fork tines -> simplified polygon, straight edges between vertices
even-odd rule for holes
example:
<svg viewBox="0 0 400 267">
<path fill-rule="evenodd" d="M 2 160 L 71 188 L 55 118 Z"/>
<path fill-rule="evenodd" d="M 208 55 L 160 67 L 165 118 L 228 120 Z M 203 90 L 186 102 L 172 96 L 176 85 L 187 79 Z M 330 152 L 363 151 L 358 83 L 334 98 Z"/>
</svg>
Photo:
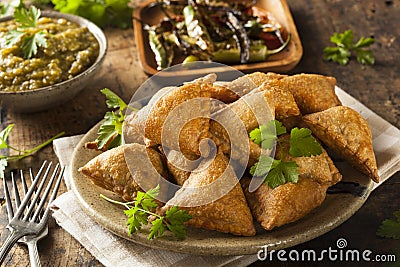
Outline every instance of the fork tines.
<svg viewBox="0 0 400 267">
<path fill-rule="evenodd" d="M 54 200 L 60 185 L 63 176 L 64 168 L 60 168 L 59 164 L 56 165 L 49 180 L 47 179 L 50 173 L 52 166 L 52 162 L 43 161 L 44 162 L 34 178 L 31 168 L 29 171 L 29 175 L 32 183 L 28 191 L 26 180 L 22 171 L 20 171 L 20 176 L 23 189 L 25 194 L 21 204 L 20 195 L 18 191 L 16 180 L 13 173 L 11 173 L 11 177 L 14 194 L 15 204 L 17 210 L 16 214 L 14 214 L 11 202 L 10 191 L 6 182 L 4 180 L 4 189 L 7 206 L 7 210 L 10 222 L 15 217 L 23 220 L 24 221 L 29 221 L 33 222 L 38 221 L 39 217 L 44 218 L 48 215 L 49 211 L 48 206 L 42 213 L 43 208 L 46 203 L 50 203 Z M 54 183 L 56 180 L 53 191 L 48 202 L 47 200 Z M 41 193 L 46 185 L 46 187 L 43 193 Z"/>
</svg>

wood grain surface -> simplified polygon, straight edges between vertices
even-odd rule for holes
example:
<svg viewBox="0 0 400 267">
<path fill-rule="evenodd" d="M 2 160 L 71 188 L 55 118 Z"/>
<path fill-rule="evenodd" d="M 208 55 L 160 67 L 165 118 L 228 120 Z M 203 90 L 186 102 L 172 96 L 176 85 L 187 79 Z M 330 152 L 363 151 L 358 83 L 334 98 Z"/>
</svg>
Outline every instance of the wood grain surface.
<svg viewBox="0 0 400 267">
<path fill-rule="evenodd" d="M 298 30 L 303 46 L 303 57 L 299 64 L 289 73 L 318 73 L 336 77 L 338 85 L 396 127 L 400 128 L 400 19 L 400 1 L 352 0 L 287 0 Z M 55 109 L 33 114 L 16 114 L 0 108 L 1 129 L 12 123 L 16 125 L 9 139 L 9 144 L 19 148 L 30 148 L 39 144 L 57 133 L 65 131 L 66 136 L 85 133 L 102 118 L 106 110 L 104 98 L 98 91 L 107 86 L 128 101 L 135 91 L 148 76 L 141 70 L 134 41 L 133 30 L 105 29 L 106 35 L 109 42 L 109 50 L 100 74 L 81 94 L 71 101 Z M 336 247 L 337 238 L 345 238 L 350 248 L 363 250 L 368 249 L 375 254 L 397 254 L 397 261 L 394 266 L 400 266 L 400 241 L 376 236 L 376 231 L 382 221 L 393 216 L 393 212 L 400 209 L 400 173 L 396 173 L 391 179 L 375 190 L 362 208 L 350 219 L 334 230 L 320 237 L 293 248 L 298 250 L 313 249 L 320 251 L 329 247 Z M 51 220 L 50 225 L 50 234 L 39 243 L 39 254 L 43 266 L 103 266 L 94 258 L 71 236 Z M 324 47 L 330 45 L 329 38 L 334 32 L 342 32 L 348 29 L 352 29 L 357 39 L 362 36 L 373 36 L 377 42 L 372 46 L 376 60 L 375 66 L 361 66 L 353 58 L 346 67 L 322 60 Z M 58 161 L 51 147 L 47 147 L 33 156 L 13 164 L 10 168 L 21 168 L 25 169 L 29 166 L 38 167 L 43 159 Z M 26 247 L 18 245 L 12 249 L 5 262 L 5 266 L 29 266 L 28 252 Z M 321 263 L 299 262 L 282 262 L 276 259 L 272 262 L 256 262 L 253 266 L 320 266 Z M 0 243 L 3 243 L 8 234 L 4 227 L 7 224 L 5 202 L 1 200 L 0 229 L 1 234 Z M 323 266 L 365 266 L 364 262 L 335 262 L 325 261 Z M 0 198 L 3 199 L 3 188 L 0 187 Z M 61 191 L 66 191 L 64 184 Z"/>
</svg>

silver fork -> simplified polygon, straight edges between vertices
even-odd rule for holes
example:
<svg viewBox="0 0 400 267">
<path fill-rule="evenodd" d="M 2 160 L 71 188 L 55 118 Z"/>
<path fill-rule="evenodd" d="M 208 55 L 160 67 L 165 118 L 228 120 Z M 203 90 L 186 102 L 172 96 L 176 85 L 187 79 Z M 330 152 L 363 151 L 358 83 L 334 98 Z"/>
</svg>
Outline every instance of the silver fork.
<svg viewBox="0 0 400 267">
<path fill-rule="evenodd" d="M 60 168 L 59 164 L 57 164 L 44 191 L 44 189 L 51 167 L 51 163 L 45 168 L 46 162 L 44 162 L 23 199 L 19 206 L 19 207 L 7 226 L 11 231 L 9 236 L 4 243 L 0 251 L 0 264 L 3 262 L 7 254 L 15 243 L 22 237 L 39 235 L 44 231 L 47 224 L 48 217 L 50 210 L 48 203 L 50 203 L 55 199 L 63 176 L 64 168 L 61 168 L 60 172 L 58 172 Z M 10 191 L 4 178 L 4 190 L 8 211 L 11 203 Z M 35 258 L 35 262 L 40 262 L 36 249 L 36 255 L 31 256 Z M 56 181 L 51 195 L 49 201 L 48 198 L 54 181 Z M 15 179 L 13 182 L 14 189 L 16 188 Z M 43 175 L 42 174 L 45 169 L 46 169 Z"/>
<path fill-rule="evenodd" d="M 38 235 L 33 235 L 25 236 L 18 240 L 18 243 L 21 243 L 27 245 L 29 253 L 30 262 L 30 266 L 35 267 L 39 267 L 41 266 L 38 252 L 37 247 L 37 242 L 43 238 L 48 234 L 48 224 L 46 224 L 42 232 Z M 15 203 L 15 207 L 17 210 L 21 203 L 21 195 L 18 190 L 16 182 L 14 178 L 14 175 L 11 171 L 11 177 Z M 13 206 L 10 199 L 6 199 L 7 204 L 7 208 L 8 220 L 10 222 L 14 216 L 14 211 Z M 26 195 L 28 191 L 26 180 L 24 174 L 22 170 L 20 170 L 20 177 L 24 193 Z M 34 181 L 34 177 L 31 169 L 29 169 L 29 173 L 30 179 L 33 184 Z M 4 186 L 4 190 L 8 190 L 8 187 Z M 48 165 L 51 166 L 51 163 Z"/>
</svg>

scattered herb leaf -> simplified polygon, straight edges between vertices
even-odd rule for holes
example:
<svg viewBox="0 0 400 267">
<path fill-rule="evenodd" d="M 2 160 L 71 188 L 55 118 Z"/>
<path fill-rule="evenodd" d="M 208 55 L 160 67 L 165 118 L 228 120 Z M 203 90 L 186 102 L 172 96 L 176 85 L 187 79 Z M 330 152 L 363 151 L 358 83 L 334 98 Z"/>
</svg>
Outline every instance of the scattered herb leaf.
<svg viewBox="0 0 400 267">
<path fill-rule="evenodd" d="M 4 129 L 0 132 L 0 149 L 9 149 L 18 152 L 18 154 L 14 155 L 6 156 L 8 155 L 0 155 L 0 178 L 4 178 L 4 173 L 5 169 L 8 164 L 8 161 L 13 160 L 13 161 L 21 159 L 31 155 L 38 151 L 49 144 L 55 139 L 58 138 L 64 134 L 64 132 L 62 132 L 53 137 L 49 139 L 43 143 L 31 149 L 27 150 L 21 150 L 13 147 L 7 144 L 7 141 L 8 137 L 12 130 L 14 126 L 14 124 L 10 124 Z"/>
<path fill-rule="evenodd" d="M 284 162 L 280 160 L 273 159 L 273 158 L 265 155 L 261 155 L 259 161 L 255 165 L 251 167 L 250 172 L 253 176 L 264 177 L 264 182 L 268 184 L 272 189 L 280 185 L 284 184 L 288 182 L 297 183 L 298 179 L 298 166 L 295 161 L 288 162 Z"/>
<path fill-rule="evenodd" d="M 276 140 L 279 135 L 286 133 L 286 128 L 279 121 L 275 120 L 270 120 L 267 125 L 260 125 L 260 127 L 255 129 L 251 131 L 249 135 L 251 140 L 253 140 L 256 144 L 260 145 L 261 144 L 262 149 L 271 149 L 275 143 Z"/>
<path fill-rule="evenodd" d="M 119 96 L 109 89 L 107 88 L 105 88 L 101 90 L 101 94 L 102 92 L 106 97 L 107 98 L 106 103 L 108 108 L 119 108 L 123 110 L 127 107 L 127 105 Z"/>
<path fill-rule="evenodd" d="M 185 237 L 186 233 L 186 228 L 184 224 L 184 222 L 188 221 L 192 218 L 191 215 L 184 211 L 179 209 L 178 206 L 174 206 L 172 207 L 166 211 L 166 225 L 169 230 L 175 234 L 178 238 L 182 239 Z"/>
<path fill-rule="evenodd" d="M 375 60 L 372 51 L 363 49 L 373 44 L 375 40 L 371 37 L 367 38 L 361 37 L 356 44 L 354 41 L 354 35 L 352 30 L 347 30 L 342 33 L 335 33 L 331 36 L 330 41 L 336 45 L 336 47 L 326 47 L 324 50 L 324 59 L 333 61 L 341 65 L 346 65 L 349 61 L 353 51 L 356 55 L 357 61 L 362 64 L 373 65 Z"/>
<path fill-rule="evenodd" d="M 143 225 L 148 225 L 149 217 L 152 216 L 156 218 L 151 221 L 151 225 L 150 232 L 147 239 L 153 239 L 164 234 L 165 230 L 167 229 L 173 233 L 177 238 L 183 239 L 186 234 L 186 228 L 184 223 L 193 218 L 189 214 L 175 206 L 174 206 L 167 210 L 165 216 L 162 216 L 153 212 L 158 205 L 155 201 L 155 197 L 159 194 L 159 185 L 156 187 L 146 192 L 138 191 L 135 201 L 123 203 L 106 197 L 104 195 L 100 195 L 100 197 L 112 203 L 122 205 L 127 209 L 123 211 L 128 218 L 127 223 L 128 229 L 128 233 L 131 234 L 141 229 Z"/>
<path fill-rule="evenodd" d="M 302 128 L 300 129 L 296 127 L 291 130 L 290 139 L 290 146 L 289 155 L 296 157 L 309 156 L 318 155 L 322 153 L 322 149 L 320 145 L 312 135 L 312 131 L 307 128 Z"/>
<path fill-rule="evenodd" d="M 395 211 L 397 212 L 394 212 L 395 219 L 387 219 L 383 221 L 377 231 L 377 235 L 383 237 L 395 239 L 400 239 L 400 211 Z"/>
<path fill-rule="evenodd" d="M 280 154 L 280 159 L 275 159 L 266 155 L 261 155 L 257 163 L 254 164 L 250 169 L 250 174 L 257 177 L 262 177 L 267 184 L 272 188 L 279 186 L 288 182 L 297 183 L 299 174 L 298 171 L 298 167 L 299 167 L 295 161 L 289 161 L 285 162 L 281 160 L 282 156 Z M 290 137 L 290 145 L 289 154 L 294 157 L 318 155 L 322 153 L 322 148 L 312 135 L 311 129 L 303 128 L 302 129 L 295 128 L 291 130 Z M 250 139 L 260 146 L 264 149 L 268 149 L 273 147 L 275 141 L 282 142 L 276 137 L 286 133 L 286 129 L 278 120 L 272 120 L 266 126 L 262 125 L 249 133 Z"/>
<path fill-rule="evenodd" d="M 37 29 L 37 21 L 39 18 L 41 13 L 40 10 L 33 6 L 30 7 L 29 11 L 22 7 L 15 8 L 14 13 L 14 19 L 18 26 L 17 30 L 10 30 L 5 36 L 7 48 L 18 43 L 22 37 L 22 41 L 21 48 L 23 52 L 25 59 L 29 59 L 33 56 L 37 54 L 38 47 L 47 47 L 47 39 L 46 41 L 47 33 L 44 31 Z"/>
<path fill-rule="evenodd" d="M 117 109 L 119 110 L 115 111 L 109 111 L 105 114 L 103 123 L 101 124 L 97 134 L 98 134 L 97 141 L 97 148 L 100 150 L 105 150 L 120 146 L 120 145 L 124 144 L 123 135 L 123 124 L 125 119 L 124 110 L 128 108 L 132 110 L 137 111 L 137 109 L 129 106 L 116 94 L 108 88 L 105 88 L 99 91 L 106 96 L 106 104 L 108 108 Z"/>
</svg>

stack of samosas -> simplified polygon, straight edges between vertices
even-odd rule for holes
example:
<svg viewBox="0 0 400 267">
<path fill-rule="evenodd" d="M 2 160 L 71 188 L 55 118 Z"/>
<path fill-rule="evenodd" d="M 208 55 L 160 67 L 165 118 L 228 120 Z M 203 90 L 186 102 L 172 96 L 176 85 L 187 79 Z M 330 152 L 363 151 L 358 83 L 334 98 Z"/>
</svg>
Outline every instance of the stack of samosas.
<svg viewBox="0 0 400 267">
<path fill-rule="evenodd" d="M 125 123 L 125 139 L 133 143 L 110 149 L 91 160 L 79 170 L 97 185 L 115 192 L 127 201 L 135 200 L 136 191 L 154 187 L 164 179 L 181 187 L 161 203 L 158 212 L 175 204 L 192 216 L 187 225 L 236 235 L 251 236 L 256 234 L 253 221 L 259 222 L 264 229 L 269 230 L 300 219 L 324 201 L 328 187 L 338 183 L 342 177 L 324 148 L 321 155 L 306 157 L 294 157 L 289 154 L 288 134 L 279 136 L 282 145 L 275 148 L 283 161 L 295 161 L 298 166 L 299 177 L 297 183 L 288 182 L 273 189 L 263 182 L 254 192 L 249 192 L 251 177 L 248 170 L 258 159 L 262 153 L 261 147 L 249 139 L 248 133 L 261 125 L 254 110 L 266 112 L 267 120 L 278 119 L 288 130 L 294 127 L 307 127 L 325 148 L 336 153 L 374 181 L 380 182 L 373 150 L 371 132 L 367 122 L 353 109 L 343 106 L 335 93 L 336 78 L 313 74 L 286 75 L 256 72 L 229 82 L 218 82 L 214 73 L 176 87 L 165 87 L 152 97 L 147 106 L 127 117 Z M 237 162 L 247 170 L 239 177 L 230 162 Z M 168 188 L 161 188 L 161 192 L 168 192 Z"/>
</svg>

